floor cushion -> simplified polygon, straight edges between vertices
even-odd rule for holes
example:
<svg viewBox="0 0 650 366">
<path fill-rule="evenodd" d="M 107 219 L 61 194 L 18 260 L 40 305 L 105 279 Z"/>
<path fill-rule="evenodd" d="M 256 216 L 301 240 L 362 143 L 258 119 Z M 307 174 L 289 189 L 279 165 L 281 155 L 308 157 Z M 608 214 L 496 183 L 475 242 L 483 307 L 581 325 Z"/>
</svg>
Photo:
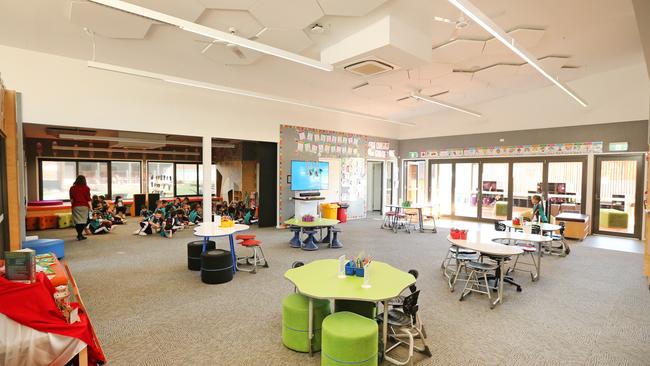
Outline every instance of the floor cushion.
<svg viewBox="0 0 650 366">
<path fill-rule="evenodd" d="M 624 229 L 628 227 L 628 213 L 614 209 L 605 209 L 601 208 L 599 217 L 600 221 L 600 225 L 611 228 L 620 228 Z"/>
<path fill-rule="evenodd" d="M 29 248 L 34 249 L 37 255 L 41 254 L 52 253 L 58 258 L 64 257 L 64 241 L 61 239 L 36 239 L 38 240 L 24 241 L 22 244 L 22 248 Z"/>
<path fill-rule="evenodd" d="M 322 339 L 321 366 L 345 366 L 351 365 L 362 366 L 378 366 L 378 326 L 376 321 L 351 312 L 338 312 L 329 316 L 323 321 L 322 328 Z"/>
<path fill-rule="evenodd" d="M 301 294 L 294 293 L 285 297 L 282 302 L 282 342 L 288 348 L 300 352 L 308 352 L 309 343 L 308 332 L 308 317 L 309 299 Z M 331 313 L 329 300 L 325 300 L 313 299 L 313 325 L 314 337 L 312 341 L 312 350 L 317 351 L 321 349 L 321 325 L 324 319 Z"/>
<path fill-rule="evenodd" d="M 45 215 L 43 216 L 39 216 L 38 219 L 38 229 L 43 230 L 57 228 L 58 222 L 58 217 L 54 215 Z"/>
<path fill-rule="evenodd" d="M 70 213 L 58 213 L 54 215 L 57 216 L 58 223 L 58 227 L 59 229 L 72 227 L 73 225 L 73 221 L 72 214 Z"/>
<path fill-rule="evenodd" d="M 508 203 L 503 201 L 499 201 L 495 203 L 495 216 L 507 216 L 508 204 Z"/>
</svg>

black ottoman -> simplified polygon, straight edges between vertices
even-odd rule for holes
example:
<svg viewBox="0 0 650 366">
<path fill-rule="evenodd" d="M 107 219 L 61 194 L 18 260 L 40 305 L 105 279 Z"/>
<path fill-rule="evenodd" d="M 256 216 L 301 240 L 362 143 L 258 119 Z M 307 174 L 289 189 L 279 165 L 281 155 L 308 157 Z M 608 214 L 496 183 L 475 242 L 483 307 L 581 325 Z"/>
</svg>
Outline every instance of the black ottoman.
<svg viewBox="0 0 650 366">
<path fill-rule="evenodd" d="M 218 249 L 214 249 L 205 252 L 201 254 L 201 278 L 202 282 L 210 284 L 217 284 L 229 282 L 233 279 L 233 266 L 231 254 L 229 251 Z"/>
<path fill-rule="evenodd" d="M 203 245 L 203 240 L 199 241 L 192 241 L 187 244 L 188 269 L 194 271 L 199 271 L 201 268 L 201 256 Z M 214 250 L 216 247 L 216 243 L 213 241 L 208 241 L 206 246 L 206 250 Z"/>
</svg>

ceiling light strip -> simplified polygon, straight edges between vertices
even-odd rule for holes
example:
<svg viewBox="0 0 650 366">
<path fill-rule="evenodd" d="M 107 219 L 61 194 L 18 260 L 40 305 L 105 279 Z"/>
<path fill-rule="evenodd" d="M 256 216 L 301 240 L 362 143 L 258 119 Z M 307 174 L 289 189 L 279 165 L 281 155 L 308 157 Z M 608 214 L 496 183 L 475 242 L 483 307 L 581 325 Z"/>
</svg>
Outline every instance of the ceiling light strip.
<svg viewBox="0 0 650 366">
<path fill-rule="evenodd" d="M 200 156 L 201 154 L 197 152 L 187 152 L 165 151 L 154 150 L 132 149 L 103 148 L 89 147 L 85 147 L 63 146 L 59 145 L 57 146 L 52 146 L 52 150 L 73 151 L 90 151 L 95 152 L 128 153 L 154 154 L 171 155 L 179 155 Z"/>
<path fill-rule="evenodd" d="M 538 64 L 535 57 L 530 53 L 524 49 L 515 45 L 515 39 L 509 35 L 469 1 L 465 0 L 447 0 L 453 5 L 488 32 L 534 68 L 541 74 L 583 106 L 587 108 L 587 103 L 584 101 L 566 86 L 553 77 Z"/>
<path fill-rule="evenodd" d="M 202 147 L 202 142 L 167 140 L 156 141 L 134 138 L 103 136 L 93 136 L 70 134 L 59 134 L 59 139 L 83 141 L 101 141 L 108 142 L 129 143 L 147 145 L 175 145 L 195 147 Z M 235 148 L 235 144 L 221 143 L 212 143 L 212 147 L 217 148 Z"/>
<path fill-rule="evenodd" d="M 420 100 L 434 104 L 447 108 L 468 114 L 479 118 L 483 116 L 478 113 L 468 110 L 458 106 L 425 96 L 421 94 L 413 92 L 410 97 Z"/>
<path fill-rule="evenodd" d="M 87 62 L 88 67 L 130 75 L 144 77 L 164 81 L 170 83 L 198 88 L 259 99 L 287 104 L 325 111 L 348 115 L 353 117 L 369 119 L 395 124 L 409 126 L 414 126 L 415 124 L 408 122 L 387 119 L 376 116 L 335 108 L 322 106 L 293 99 L 285 98 L 267 94 L 259 93 L 247 90 L 234 88 L 182 78 L 135 69 L 109 64 L 92 61 Z"/>
<path fill-rule="evenodd" d="M 333 71 L 333 65 L 325 63 L 294 53 L 241 37 L 199 24 L 146 8 L 123 1 L 119 0 L 89 0 L 92 2 L 143 17 L 160 22 L 175 26 L 185 31 L 216 40 L 223 41 L 266 54 L 311 67 L 326 71 Z"/>
</svg>

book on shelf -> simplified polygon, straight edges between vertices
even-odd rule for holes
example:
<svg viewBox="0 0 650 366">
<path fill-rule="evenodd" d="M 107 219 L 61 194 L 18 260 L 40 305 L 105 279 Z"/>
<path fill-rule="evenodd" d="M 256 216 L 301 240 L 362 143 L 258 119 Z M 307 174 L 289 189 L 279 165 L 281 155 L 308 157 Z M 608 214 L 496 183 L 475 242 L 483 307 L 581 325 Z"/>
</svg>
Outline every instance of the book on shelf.
<svg viewBox="0 0 650 366">
<path fill-rule="evenodd" d="M 17 282 L 30 283 L 34 283 L 36 271 L 35 266 L 35 251 L 31 249 L 22 249 L 15 251 L 6 251 L 4 255 L 5 257 L 5 277 L 9 280 Z"/>
</svg>

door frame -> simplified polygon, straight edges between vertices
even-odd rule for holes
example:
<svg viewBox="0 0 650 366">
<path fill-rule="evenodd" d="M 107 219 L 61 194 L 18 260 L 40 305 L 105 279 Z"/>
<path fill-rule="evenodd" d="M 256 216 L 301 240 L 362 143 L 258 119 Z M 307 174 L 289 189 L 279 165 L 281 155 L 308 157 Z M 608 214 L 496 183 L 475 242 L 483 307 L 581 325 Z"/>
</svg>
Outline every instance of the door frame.
<svg viewBox="0 0 650 366">
<path fill-rule="evenodd" d="M 592 205 L 592 233 L 608 235 L 641 239 L 643 222 L 643 205 L 644 183 L 645 158 L 643 153 L 635 153 L 633 154 L 606 154 L 594 155 L 594 175 Z M 611 161 L 613 160 L 633 160 L 637 162 L 636 172 L 635 193 L 634 201 L 635 205 L 634 220 L 634 229 L 633 233 L 623 233 L 607 231 L 602 231 L 599 229 L 600 219 L 600 191 L 601 161 Z"/>
<path fill-rule="evenodd" d="M 369 202 L 368 197 L 368 192 L 366 192 L 366 212 L 379 212 L 383 215 L 385 189 L 386 189 L 384 180 L 385 174 L 384 170 L 385 168 L 385 160 L 366 159 L 366 180 L 370 179 L 370 175 L 368 169 L 369 164 L 377 165 L 381 165 L 380 172 L 381 173 L 380 180 L 380 206 L 379 210 L 369 209 L 369 206 L 372 206 L 371 202 Z M 373 178 L 373 189 L 374 187 L 374 176 Z M 373 165 L 373 174 L 375 169 Z M 374 198 L 374 191 L 373 193 L 373 200 Z"/>
</svg>

